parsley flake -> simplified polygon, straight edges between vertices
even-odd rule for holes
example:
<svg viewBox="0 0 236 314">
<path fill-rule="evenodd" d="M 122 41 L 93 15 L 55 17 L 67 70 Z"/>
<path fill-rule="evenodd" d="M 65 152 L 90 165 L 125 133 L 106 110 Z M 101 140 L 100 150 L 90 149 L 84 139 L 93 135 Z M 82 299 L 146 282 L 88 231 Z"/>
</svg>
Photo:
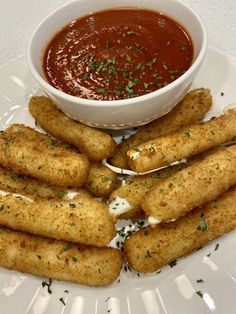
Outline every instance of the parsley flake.
<svg viewBox="0 0 236 314">
<path fill-rule="evenodd" d="M 72 260 L 75 264 L 76 263 L 78 259 L 74 256 L 73 255 Z"/>
<path fill-rule="evenodd" d="M 51 294 L 52 294 L 51 286 L 52 282 L 52 279 L 49 279 L 49 283 L 48 283 L 45 281 L 42 282 L 42 287 L 44 288 L 46 285 L 48 293 Z"/>
<path fill-rule="evenodd" d="M 71 243 L 68 243 L 61 249 L 60 253 L 62 253 L 71 249 L 73 246 Z"/>
<path fill-rule="evenodd" d="M 203 293 L 200 291 L 196 291 L 197 296 L 198 294 L 202 299 L 203 297 Z"/>
<path fill-rule="evenodd" d="M 171 268 L 172 268 L 177 265 L 177 260 L 174 260 L 168 264 Z"/>
<path fill-rule="evenodd" d="M 105 93 L 105 89 L 103 87 L 99 87 L 95 90 L 98 92 L 96 93 L 103 94 Z"/>
<path fill-rule="evenodd" d="M 65 306 L 66 304 L 63 297 L 59 298 L 60 302 Z"/>
<path fill-rule="evenodd" d="M 204 217 L 204 215 L 202 212 L 200 219 L 199 224 L 197 228 L 197 230 L 201 230 L 203 232 L 208 231 L 208 225 Z"/>
<path fill-rule="evenodd" d="M 195 281 L 198 283 L 201 283 L 205 281 L 201 279 L 199 279 Z"/>
</svg>

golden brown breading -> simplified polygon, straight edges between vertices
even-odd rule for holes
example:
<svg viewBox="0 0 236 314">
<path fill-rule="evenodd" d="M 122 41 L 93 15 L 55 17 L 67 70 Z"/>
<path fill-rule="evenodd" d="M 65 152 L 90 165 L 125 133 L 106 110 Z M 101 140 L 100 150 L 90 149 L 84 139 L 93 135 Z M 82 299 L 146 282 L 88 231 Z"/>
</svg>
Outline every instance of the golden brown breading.
<svg viewBox="0 0 236 314">
<path fill-rule="evenodd" d="M 179 217 L 185 214 L 195 207 L 200 206 L 215 199 L 236 183 L 236 145 L 234 145 L 229 147 L 220 149 L 213 153 L 204 157 L 191 165 L 157 184 L 146 194 L 142 203 L 142 207 L 147 215 L 153 216 L 156 220 L 165 222 Z"/>
<path fill-rule="evenodd" d="M 127 153 L 129 157 L 129 164 L 132 170 L 142 173 L 154 169 L 167 165 L 184 158 L 188 158 L 233 139 L 236 135 L 236 109 L 231 109 L 226 114 L 206 122 L 193 124 L 179 131 L 144 143 L 135 148 L 131 149 Z"/>
<path fill-rule="evenodd" d="M 101 164 L 91 164 L 91 166 L 88 178 L 86 183 L 85 186 L 88 190 L 90 192 L 97 197 L 104 197 L 109 196 L 115 187 L 116 184 L 117 174 L 111 170 L 107 167 Z"/>
<path fill-rule="evenodd" d="M 69 201 L 43 200 L 31 201 L 24 199 L 15 197 L 11 194 L 0 197 L 0 224 L 15 230 L 25 231 L 33 234 L 78 243 L 99 246 L 104 246 L 110 242 L 115 235 L 114 219 L 109 213 L 107 205 L 98 201 L 90 196 L 85 195 L 81 195 L 73 200 Z"/>
<path fill-rule="evenodd" d="M 66 115 L 60 110 L 56 106 L 50 99 L 44 96 L 36 96 L 32 97 L 29 103 L 29 110 L 32 115 L 43 129 L 56 138 L 64 142 L 72 145 L 78 148 L 80 152 L 86 154 L 90 160 L 94 161 L 98 161 L 111 156 L 114 154 L 116 148 L 116 144 L 109 134 L 104 132 L 82 124 L 72 119 Z"/>
<path fill-rule="evenodd" d="M 40 198 L 47 199 L 58 198 L 62 199 L 66 198 L 67 190 L 62 188 L 57 187 L 30 177 L 24 175 L 20 175 L 15 173 L 0 166 L 0 189 L 4 191 L 9 192 L 21 194 L 33 198 Z"/>
<path fill-rule="evenodd" d="M 144 197 L 154 185 L 162 181 L 166 178 L 186 167 L 186 164 L 180 164 L 175 166 L 166 168 L 157 172 L 142 176 L 137 176 L 131 179 L 125 180 L 122 181 L 122 185 L 112 192 L 109 199 L 111 203 L 113 201 L 118 197 L 124 199 L 133 207 L 128 211 L 117 216 L 117 218 L 124 219 L 136 219 L 145 216 L 145 214 L 141 208 L 141 203 Z"/>
<path fill-rule="evenodd" d="M 89 173 L 90 165 L 88 159 L 85 155 L 79 154 L 64 147 L 51 138 L 28 127 L 18 124 L 13 124 L 5 131 L 0 134 L 0 164 L 5 167 L 10 169 L 17 173 L 24 175 L 28 175 L 57 186 L 64 187 L 81 187 L 85 182 Z"/>
<path fill-rule="evenodd" d="M 70 281 L 81 284 L 91 286 L 101 286 L 111 284 L 119 275 L 122 265 L 121 252 L 115 249 L 106 247 L 100 248 L 89 246 L 77 245 L 67 242 L 48 239 L 18 232 L 3 228 L 0 228 L 0 266 L 11 269 L 40 276 L 44 276 L 55 279 Z"/>
<path fill-rule="evenodd" d="M 214 201 L 200 209 L 195 210 L 189 214 L 180 218 L 174 222 L 159 225 L 153 228 L 149 227 L 143 229 L 132 235 L 124 244 L 124 249 L 130 266 L 138 272 L 153 272 L 182 256 L 187 255 L 212 240 L 236 228 L 236 190 L 231 190 L 226 193 L 216 201 Z"/>
<path fill-rule="evenodd" d="M 142 143 L 157 137 L 161 137 L 162 136 L 178 130 L 183 127 L 194 123 L 197 121 L 202 120 L 207 111 L 209 110 L 212 105 L 212 98 L 209 89 L 200 88 L 190 91 L 183 99 L 171 112 L 160 118 L 142 127 L 133 135 L 118 145 L 117 150 L 115 154 L 111 159 L 111 164 L 124 169 L 128 169 L 129 167 L 127 160 L 127 151 L 132 148 L 141 144 Z"/>
</svg>

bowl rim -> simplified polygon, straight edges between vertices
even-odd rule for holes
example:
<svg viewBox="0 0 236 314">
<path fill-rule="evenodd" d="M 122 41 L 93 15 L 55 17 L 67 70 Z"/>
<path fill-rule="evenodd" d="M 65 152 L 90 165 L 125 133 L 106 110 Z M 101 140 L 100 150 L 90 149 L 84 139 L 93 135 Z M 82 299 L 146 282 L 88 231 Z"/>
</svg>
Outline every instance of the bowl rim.
<svg viewBox="0 0 236 314">
<path fill-rule="evenodd" d="M 29 41 L 26 52 L 27 62 L 30 70 L 36 80 L 43 88 L 43 90 L 49 91 L 53 95 L 60 98 L 76 104 L 77 105 L 82 105 L 92 107 L 98 107 L 98 104 L 100 107 L 119 106 L 126 106 L 130 104 L 134 105 L 136 103 L 142 102 L 143 100 L 147 101 L 154 98 L 166 93 L 179 85 L 197 69 L 201 64 L 204 58 L 207 49 L 208 43 L 208 36 L 206 28 L 204 23 L 198 14 L 188 5 L 178 0 L 174 0 L 179 5 L 185 7 L 195 18 L 199 25 L 202 31 L 202 44 L 199 52 L 196 58 L 187 71 L 178 78 L 172 82 L 165 86 L 157 90 L 143 95 L 130 98 L 123 99 L 109 100 L 100 100 L 88 99 L 76 96 L 70 95 L 54 87 L 41 76 L 38 72 L 32 60 L 31 55 L 31 50 L 33 41 L 35 36 L 43 25 L 57 13 L 65 9 L 69 6 L 82 0 L 73 0 L 62 5 L 57 8 L 47 15 L 37 26 L 33 32 Z M 145 3 L 142 7 L 145 8 Z M 95 10 L 94 12 L 100 12 Z"/>
</svg>

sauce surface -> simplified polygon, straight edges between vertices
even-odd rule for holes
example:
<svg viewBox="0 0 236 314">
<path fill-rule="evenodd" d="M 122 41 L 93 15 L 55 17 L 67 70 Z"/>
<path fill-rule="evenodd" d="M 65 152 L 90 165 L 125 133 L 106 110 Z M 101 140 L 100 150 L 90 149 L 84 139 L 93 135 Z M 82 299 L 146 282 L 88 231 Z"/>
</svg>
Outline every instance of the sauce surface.
<svg viewBox="0 0 236 314">
<path fill-rule="evenodd" d="M 87 99 L 104 100 L 124 99 L 139 96 L 157 90 L 175 80 L 185 72 L 191 65 L 193 58 L 193 47 L 190 37 L 180 25 L 170 18 L 160 13 L 142 9 L 129 9 L 123 8 L 103 11 L 88 15 L 72 22 L 66 26 L 53 37 L 45 51 L 43 62 L 43 68 L 47 79 L 52 86 L 69 94 Z"/>
</svg>

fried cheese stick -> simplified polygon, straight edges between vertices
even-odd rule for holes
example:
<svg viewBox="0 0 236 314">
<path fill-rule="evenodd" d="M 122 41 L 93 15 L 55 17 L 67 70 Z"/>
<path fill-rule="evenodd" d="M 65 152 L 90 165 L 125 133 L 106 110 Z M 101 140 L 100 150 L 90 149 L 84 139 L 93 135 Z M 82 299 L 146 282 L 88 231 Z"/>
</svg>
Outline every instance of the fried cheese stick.
<svg viewBox="0 0 236 314">
<path fill-rule="evenodd" d="M 236 145 L 234 145 L 229 147 L 220 149 L 213 153 L 204 157 L 200 160 L 196 162 L 152 187 L 150 191 L 145 196 L 142 203 L 142 207 L 148 216 L 153 216 L 158 222 L 167 222 L 171 220 L 176 219 L 190 211 L 195 207 L 200 206 L 215 199 L 231 187 L 236 184 Z"/>
<path fill-rule="evenodd" d="M 192 212 L 174 222 L 159 225 L 154 228 L 149 226 L 133 234 L 124 244 L 124 249 L 129 265 L 138 272 L 144 272 L 144 273 L 157 271 L 158 269 L 182 256 L 188 255 L 193 251 L 206 244 L 210 241 L 221 236 L 226 233 L 236 228 L 236 190 L 232 189 L 216 200 L 204 206 L 200 209 L 196 209 Z"/>
<path fill-rule="evenodd" d="M 38 180 L 34 178 L 23 175 L 17 174 L 10 170 L 4 168 L 0 166 L 0 189 L 7 192 L 17 193 L 35 199 L 35 198 L 52 199 L 52 198 L 67 199 L 68 193 L 69 192 L 67 189 L 58 187 Z M 116 183 L 117 174 L 105 166 L 100 164 L 91 164 L 91 166 L 87 180 L 85 186 L 88 191 L 84 189 L 77 189 L 73 192 L 82 193 L 91 193 L 97 197 L 104 197 L 109 196 L 115 187 Z"/>
<path fill-rule="evenodd" d="M 127 151 L 132 148 L 137 146 L 144 142 L 170 133 L 184 127 L 184 126 L 192 124 L 197 121 L 202 120 L 207 111 L 209 110 L 212 105 L 212 98 L 209 89 L 200 88 L 190 91 L 176 107 L 170 112 L 164 116 L 159 118 L 152 122 L 140 128 L 137 132 L 127 139 L 118 145 L 116 152 L 110 160 L 111 164 L 118 167 L 125 169 L 129 168 L 127 156 Z"/>
<path fill-rule="evenodd" d="M 188 158 L 233 139 L 236 135 L 236 109 L 230 109 L 226 114 L 216 118 L 214 118 L 206 122 L 193 124 L 177 132 L 158 138 L 146 142 L 128 151 L 127 153 L 129 157 L 129 164 L 132 170 L 142 173 L 143 172 L 158 168 L 167 165 L 184 158 Z"/>
<path fill-rule="evenodd" d="M 5 167 L 10 169 L 17 173 L 24 175 L 28 175 L 57 186 L 64 187 L 80 187 L 86 182 L 90 167 L 90 164 L 86 156 L 72 151 L 61 145 L 51 138 L 29 127 L 19 124 L 13 124 L 5 131 L 0 134 L 0 164 Z"/>
<path fill-rule="evenodd" d="M 71 281 L 77 283 L 90 286 L 103 286 L 112 283 L 119 275 L 122 264 L 121 254 L 119 250 L 107 247 L 99 248 L 91 246 L 76 245 L 68 242 L 60 241 L 44 238 L 9 230 L 10 229 L 0 228 L 0 266 L 4 267 L 11 270 L 15 270 L 40 276 L 44 276 L 59 280 Z"/>
<path fill-rule="evenodd" d="M 111 170 L 107 167 L 101 164 L 91 164 L 91 168 L 90 169 L 88 178 L 86 183 L 85 186 L 89 192 L 90 192 L 97 197 L 104 197 L 109 196 L 115 187 L 116 184 L 117 174 Z"/>
<path fill-rule="evenodd" d="M 20 175 L 13 172 L 0 166 L 0 189 L 7 192 L 17 193 L 26 196 L 33 198 L 33 199 L 38 198 L 48 199 L 57 198 L 63 199 L 66 198 L 67 192 L 66 190 L 49 184 L 30 177 L 24 175 Z"/>
<path fill-rule="evenodd" d="M 59 109 L 56 106 L 50 99 L 44 96 L 36 96 L 32 97 L 29 103 L 29 110 L 32 115 L 36 120 L 41 127 L 56 138 L 64 142 L 72 145 L 79 149 L 80 152 L 85 154 L 93 161 L 98 161 L 110 157 L 114 154 L 116 148 L 116 144 L 110 135 L 104 132 L 82 124 L 72 119 L 66 115 Z"/>
<path fill-rule="evenodd" d="M 55 239 L 90 245 L 100 246 L 104 246 L 110 242 L 115 235 L 114 219 L 109 212 L 106 204 L 98 201 L 90 196 L 85 195 L 81 195 L 70 201 L 42 200 L 32 201 L 9 194 L 0 198 L 0 225 L 8 227 L 12 229 L 31 233 L 37 235 L 54 238 Z"/>
<path fill-rule="evenodd" d="M 117 218 L 122 219 L 137 219 L 146 216 L 141 207 L 141 203 L 144 197 L 154 185 L 162 181 L 166 178 L 186 167 L 186 164 L 180 164 L 175 166 L 169 167 L 154 173 L 149 174 L 142 176 L 137 176 L 131 179 L 123 180 L 121 185 L 111 193 L 109 200 L 110 203 L 114 203 L 113 209 L 115 205 L 119 206 L 122 201 L 125 201 L 125 205 L 128 202 L 129 209 L 125 212 L 121 214 L 117 215 Z"/>
</svg>

